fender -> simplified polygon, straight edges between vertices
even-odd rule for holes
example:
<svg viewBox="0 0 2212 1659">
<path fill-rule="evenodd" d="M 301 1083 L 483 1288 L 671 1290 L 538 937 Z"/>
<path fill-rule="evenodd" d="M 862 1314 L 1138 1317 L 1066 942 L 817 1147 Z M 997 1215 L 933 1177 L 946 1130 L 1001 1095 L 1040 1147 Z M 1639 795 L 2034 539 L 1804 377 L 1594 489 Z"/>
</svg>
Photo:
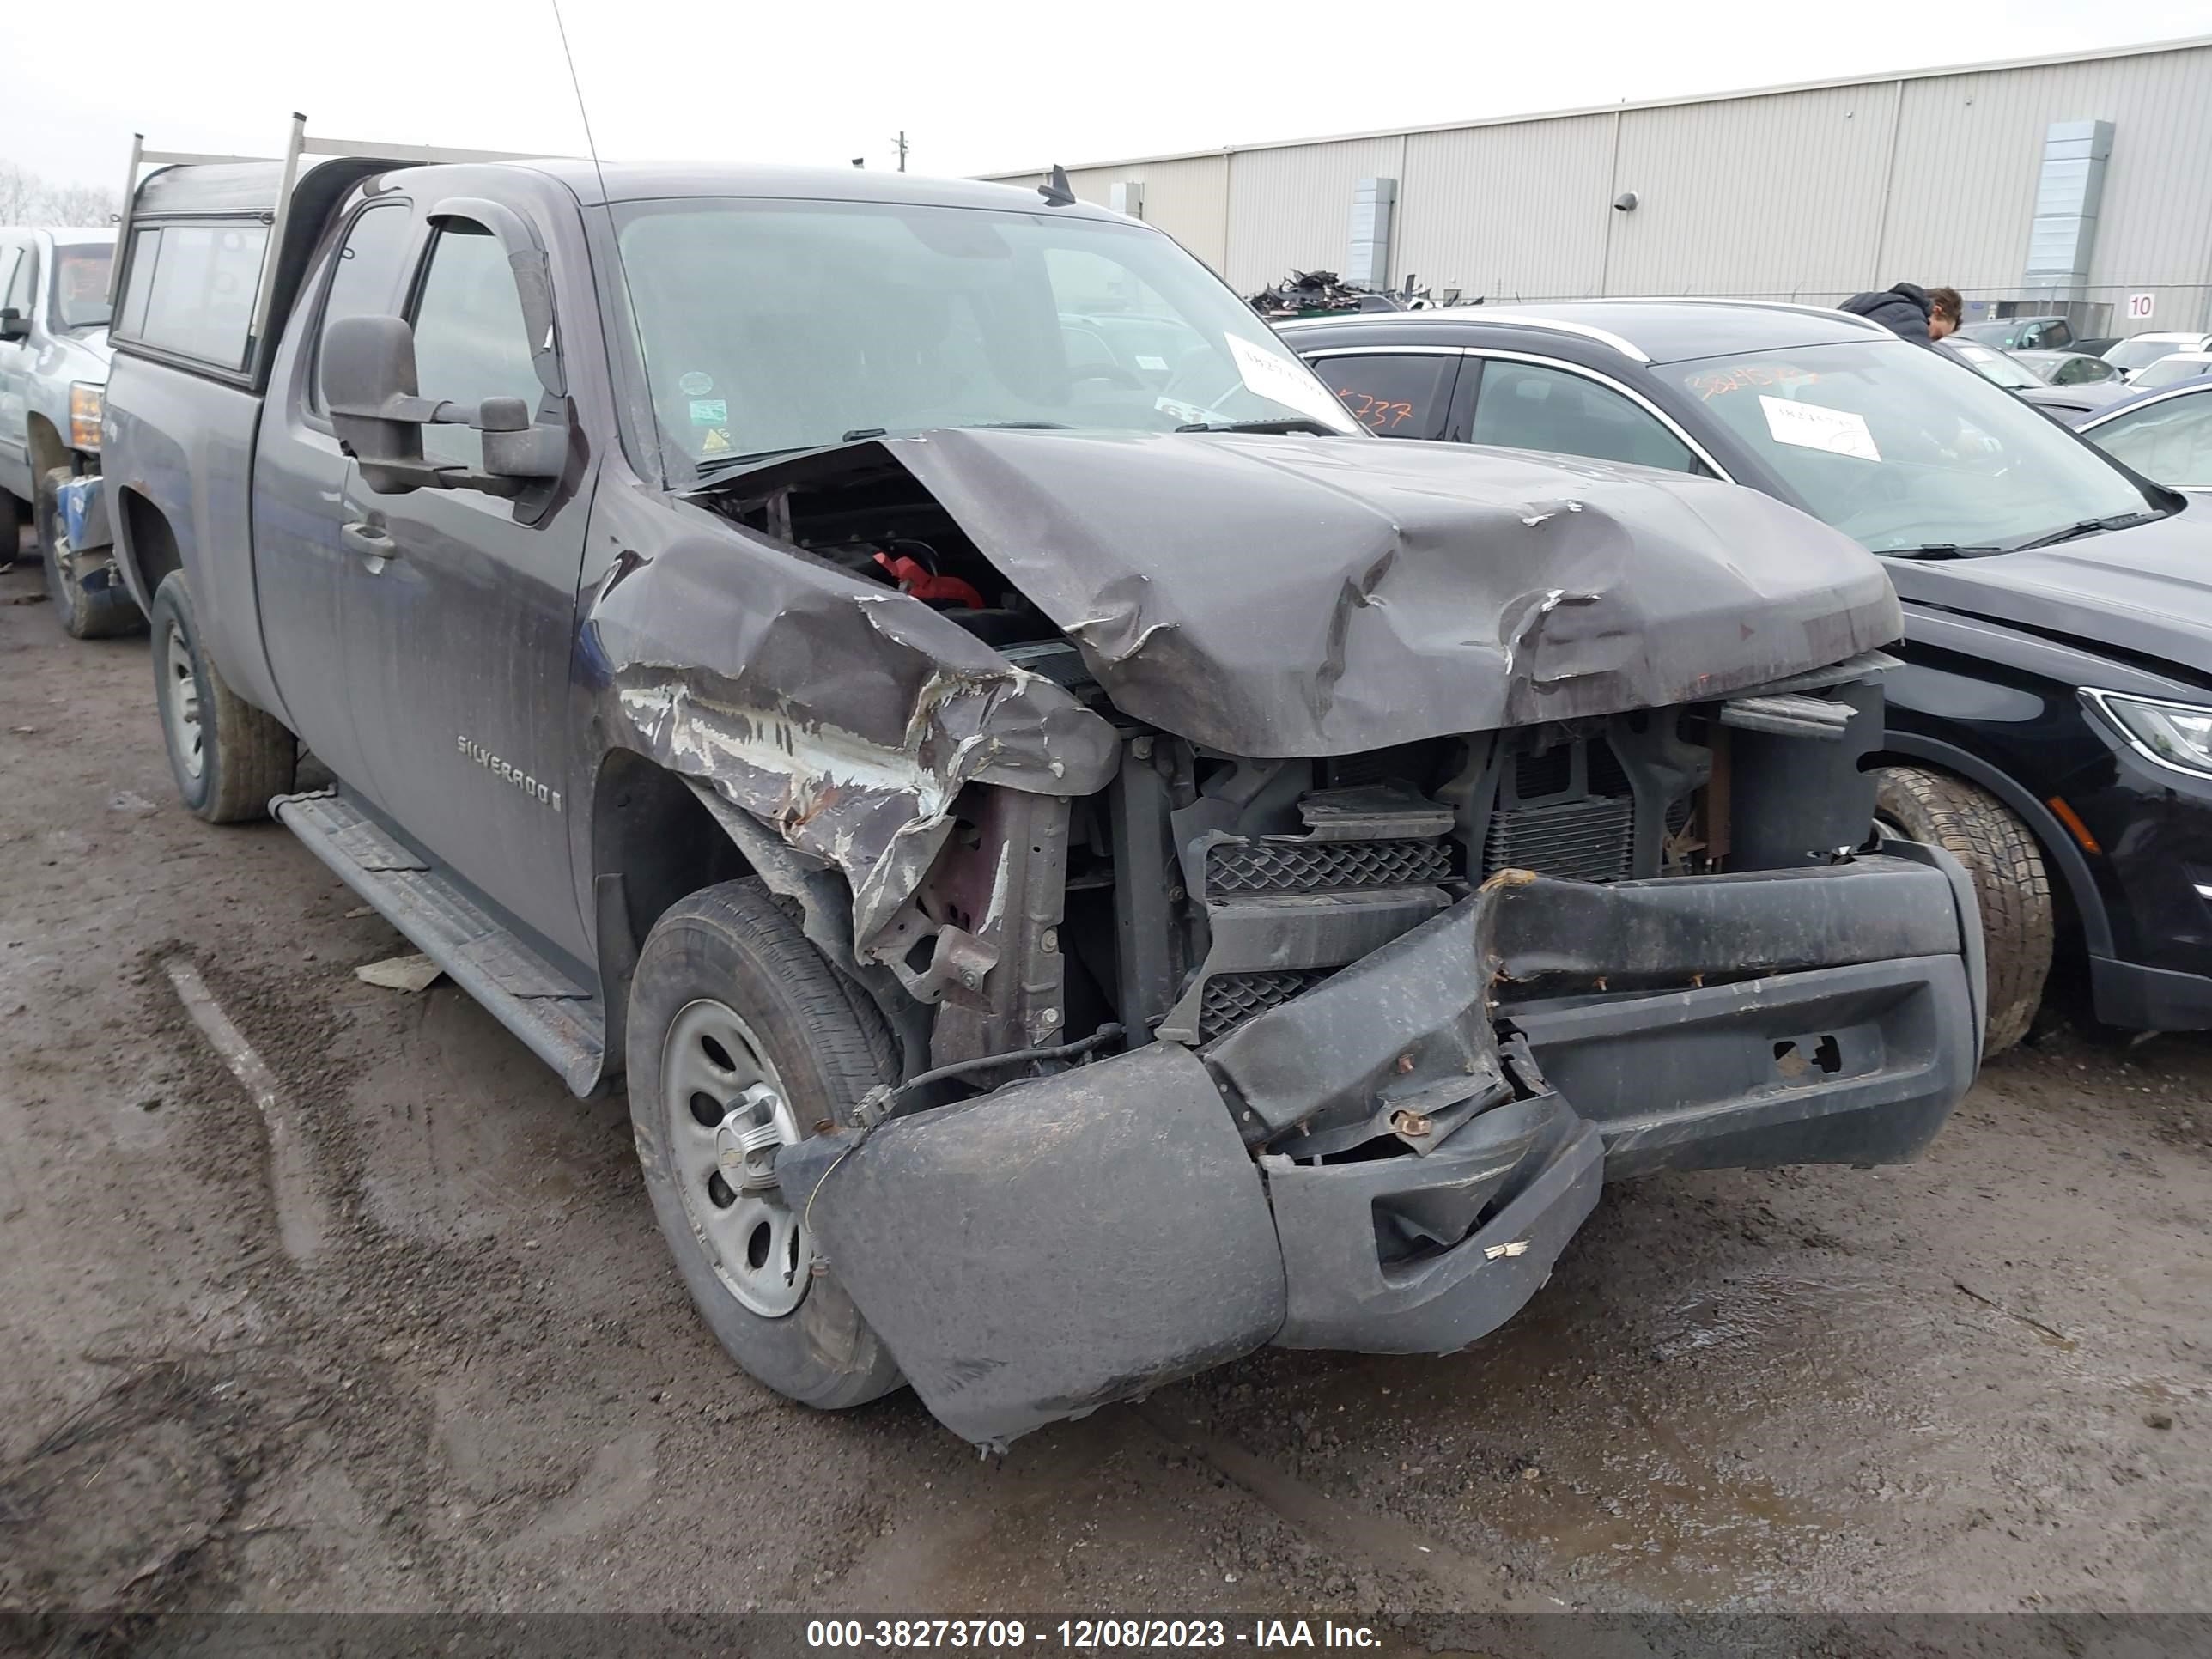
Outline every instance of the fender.
<svg viewBox="0 0 2212 1659">
<path fill-rule="evenodd" d="M 2027 824 L 2047 860 L 2063 875 L 2081 924 L 2085 942 L 2091 956 L 2110 957 L 2113 951 L 2112 932 L 2104 902 L 2085 857 L 2055 815 L 2009 776 L 1968 750 L 1934 738 L 1893 729 L 1884 737 L 1881 755 L 1927 763 L 1963 778 L 1993 794 Z"/>
</svg>

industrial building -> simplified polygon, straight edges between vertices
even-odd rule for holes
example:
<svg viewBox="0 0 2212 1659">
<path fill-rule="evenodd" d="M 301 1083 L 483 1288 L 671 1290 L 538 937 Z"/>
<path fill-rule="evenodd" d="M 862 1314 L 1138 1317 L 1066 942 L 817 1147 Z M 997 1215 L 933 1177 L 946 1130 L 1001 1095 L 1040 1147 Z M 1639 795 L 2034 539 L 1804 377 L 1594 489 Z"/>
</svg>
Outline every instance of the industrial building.
<svg viewBox="0 0 2212 1659">
<path fill-rule="evenodd" d="M 1139 216 L 1166 230 L 1249 294 L 1299 270 L 1331 269 L 1376 287 L 1406 283 L 1495 301 L 1631 295 L 1716 295 L 1822 302 L 1902 280 L 1957 287 L 1968 301 L 1968 319 L 2057 311 L 2085 335 L 2212 327 L 2212 36 L 2100 52 L 1895 74 L 1069 167 L 1077 195 Z M 1042 179 L 1038 168 L 994 176 L 1010 182 Z"/>
</svg>

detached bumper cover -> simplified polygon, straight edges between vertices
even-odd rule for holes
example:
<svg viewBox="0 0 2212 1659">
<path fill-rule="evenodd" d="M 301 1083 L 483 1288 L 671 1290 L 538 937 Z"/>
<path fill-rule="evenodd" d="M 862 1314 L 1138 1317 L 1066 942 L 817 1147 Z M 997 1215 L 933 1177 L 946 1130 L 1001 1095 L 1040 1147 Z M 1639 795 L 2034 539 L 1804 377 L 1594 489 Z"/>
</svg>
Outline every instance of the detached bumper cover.
<svg viewBox="0 0 2212 1659">
<path fill-rule="evenodd" d="M 1191 1374 L 1266 1344 L 1378 1352 L 1452 1352 L 1502 1324 L 1540 1288 L 1608 1177 L 1658 1169 L 1907 1161 L 1923 1152 L 1973 1076 L 1984 1004 L 1978 923 L 1965 874 L 1940 852 L 1886 842 L 1881 854 L 1823 871 L 1590 885 L 1509 873 L 1307 993 L 1194 1052 L 1165 1043 L 884 1124 L 872 1135 L 820 1136 L 784 1153 L 778 1171 L 842 1283 L 935 1415 L 968 1439 L 989 1445 Z"/>
<path fill-rule="evenodd" d="M 56 494 L 64 532 L 73 550 L 81 553 L 112 544 L 112 536 L 109 523 L 107 502 L 101 477 L 95 475 L 74 478 L 61 485 Z"/>
</svg>

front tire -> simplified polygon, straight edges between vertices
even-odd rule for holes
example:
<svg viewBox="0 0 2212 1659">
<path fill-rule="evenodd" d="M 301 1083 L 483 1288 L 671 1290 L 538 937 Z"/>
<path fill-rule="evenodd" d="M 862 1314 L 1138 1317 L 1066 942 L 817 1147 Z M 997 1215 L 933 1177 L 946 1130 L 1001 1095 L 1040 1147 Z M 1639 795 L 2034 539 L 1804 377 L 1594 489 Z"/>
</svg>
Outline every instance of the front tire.
<svg viewBox="0 0 2212 1659">
<path fill-rule="evenodd" d="M 1972 879 L 1984 933 L 1989 1007 L 1983 1054 L 1991 1057 L 2017 1044 L 2027 1033 L 2039 1005 L 2052 960 L 2055 933 L 2054 911 L 2047 871 L 2033 835 L 2018 817 L 1990 793 L 1948 774 L 1917 767 L 1890 767 L 1878 771 L 1877 817 L 1913 839 L 1941 847 L 1960 859 Z"/>
<path fill-rule="evenodd" d="M 204 820 L 218 824 L 265 818 L 270 799 L 292 788 L 299 750 L 294 735 L 271 715 L 246 702 L 228 687 L 202 644 L 183 571 L 167 574 L 156 592 L 151 617 L 156 697 L 173 779 L 184 805 Z"/>
<path fill-rule="evenodd" d="M 793 1213 L 775 1188 L 746 1168 L 747 1158 L 845 1121 L 866 1091 L 896 1075 L 896 1050 L 890 1030 L 873 1006 L 848 996 L 836 971 L 806 940 L 796 921 L 757 879 L 712 886 L 678 902 L 658 921 L 641 949 L 629 993 L 626 1065 L 634 1135 L 655 1215 L 687 1287 L 709 1328 L 740 1367 L 775 1391 L 821 1409 L 859 1406 L 900 1385 L 896 1364 L 815 1252 L 803 1215 Z"/>
<path fill-rule="evenodd" d="M 64 632 L 76 640 L 110 637 L 131 633 L 144 626 L 144 617 L 112 568 L 100 585 L 88 586 L 76 572 L 63 531 L 58 492 L 73 476 L 67 468 L 52 468 L 40 477 L 33 517 L 36 544 L 44 567 L 46 587 Z"/>
</svg>

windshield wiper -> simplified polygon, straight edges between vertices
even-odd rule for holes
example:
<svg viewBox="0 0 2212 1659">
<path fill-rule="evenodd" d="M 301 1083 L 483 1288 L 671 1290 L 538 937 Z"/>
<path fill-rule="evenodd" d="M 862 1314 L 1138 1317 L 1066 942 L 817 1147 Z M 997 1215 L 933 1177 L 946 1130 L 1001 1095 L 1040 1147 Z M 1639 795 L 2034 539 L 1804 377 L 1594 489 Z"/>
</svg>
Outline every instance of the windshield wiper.
<svg viewBox="0 0 2212 1659">
<path fill-rule="evenodd" d="M 808 444 L 786 447 L 751 453 L 702 458 L 694 463 L 695 473 L 702 477 L 744 465 L 763 462 L 772 459 L 827 447 L 822 445 Z"/>
<path fill-rule="evenodd" d="M 1338 429 L 1311 417 L 1217 422 L 1199 422 L 1180 425 L 1173 429 L 1178 433 L 1252 433 L 1280 434 L 1345 435 Z"/>
<path fill-rule="evenodd" d="M 2053 545 L 2088 536 L 2153 521 L 2164 515 L 2153 512 L 2142 511 L 2081 520 L 2056 531 L 2015 544 L 2010 550 L 2029 550 Z"/>
<path fill-rule="evenodd" d="M 1877 550 L 1880 556 L 1905 559 L 1941 559 L 1987 556 L 2006 550 L 1987 545 L 1963 545 L 1954 543 L 1932 543 L 1916 545 Z"/>
</svg>

